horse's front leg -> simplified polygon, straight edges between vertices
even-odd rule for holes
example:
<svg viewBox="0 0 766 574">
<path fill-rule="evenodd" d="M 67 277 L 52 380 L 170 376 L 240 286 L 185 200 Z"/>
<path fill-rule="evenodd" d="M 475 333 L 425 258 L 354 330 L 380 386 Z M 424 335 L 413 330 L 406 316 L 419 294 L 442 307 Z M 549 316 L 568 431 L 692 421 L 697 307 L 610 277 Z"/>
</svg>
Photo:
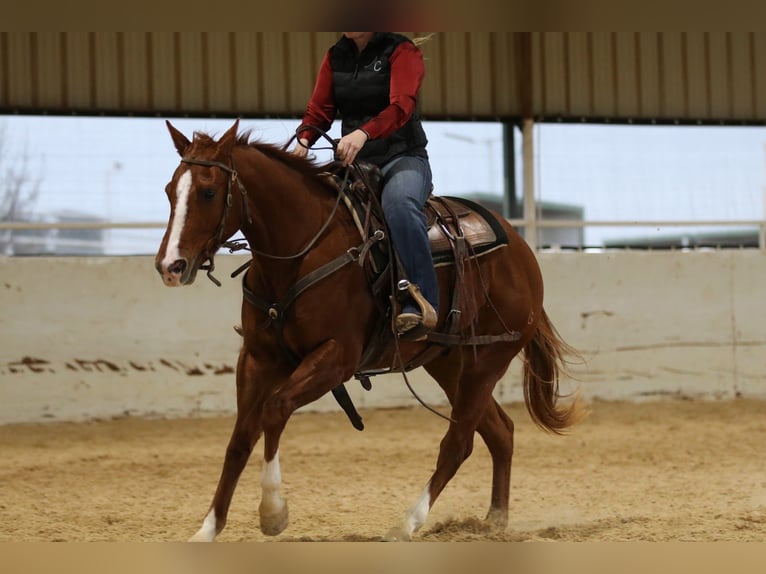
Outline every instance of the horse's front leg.
<svg viewBox="0 0 766 574">
<path fill-rule="evenodd" d="M 270 386 L 264 378 L 256 360 L 243 347 L 240 353 L 237 366 L 237 418 L 226 452 L 222 471 L 212 503 L 201 527 L 190 541 L 212 541 L 224 529 L 231 500 L 239 478 L 248 460 L 254 446 L 262 432 L 262 415 L 264 398 L 270 390 Z"/>
<path fill-rule="evenodd" d="M 343 354 L 339 345 L 334 339 L 324 343 L 306 356 L 285 384 L 280 387 L 278 391 L 266 400 L 263 411 L 264 453 L 264 462 L 262 474 L 262 499 L 259 510 L 261 531 L 265 534 L 273 536 L 282 532 L 288 526 L 288 515 L 287 504 L 280 494 L 281 482 L 281 471 L 279 461 L 279 440 L 290 416 L 297 409 L 318 399 L 336 386 L 344 381 Z"/>
</svg>

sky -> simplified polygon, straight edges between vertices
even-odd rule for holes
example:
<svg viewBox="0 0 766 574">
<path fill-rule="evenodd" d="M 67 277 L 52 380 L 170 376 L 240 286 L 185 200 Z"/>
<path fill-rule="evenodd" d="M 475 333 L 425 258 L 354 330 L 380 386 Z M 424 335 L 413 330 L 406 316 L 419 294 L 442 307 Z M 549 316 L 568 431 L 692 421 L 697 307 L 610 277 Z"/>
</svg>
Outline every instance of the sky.
<svg viewBox="0 0 766 574">
<path fill-rule="evenodd" d="M 541 201 L 570 204 L 583 207 L 585 220 L 742 220 L 766 218 L 766 127 L 671 127 L 564 124 L 542 124 L 535 129 L 536 173 L 536 197 Z M 167 222 L 169 208 L 163 191 L 179 160 L 162 118 L 111 118 L 80 116 L 0 116 L 0 137 L 4 143 L 0 166 L 3 172 L 26 156 L 30 169 L 40 180 L 40 192 L 34 209 L 39 216 L 69 210 L 117 222 Z M 479 192 L 503 195 L 502 125 L 490 122 L 425 122 L 436 192 L 440 195 L 463 195 Z M 113 230 L 109 235 L 109 250 L 114 253 L 153 253 L 164 230 Z M 240 129 L 251 129 L 256 138 L 281 145 L 290 138 L 298 120 L 241 120 Z M 232 124 L 233 119 L 167 118 L 189 137 L 194 130 L 220 135 Z M 630 235 L 626 228 L 592 228 L 586 231 L 587 244 L 597 244 L 605 238 Z M 520 133 L 516 133 L 516 157 L 520 166 Z M 320 152 L 319 159 L 329 159 L 329 152 Z M 337 121 L 331 134 L 337 136 L 339 129 Z"/>
</svg>

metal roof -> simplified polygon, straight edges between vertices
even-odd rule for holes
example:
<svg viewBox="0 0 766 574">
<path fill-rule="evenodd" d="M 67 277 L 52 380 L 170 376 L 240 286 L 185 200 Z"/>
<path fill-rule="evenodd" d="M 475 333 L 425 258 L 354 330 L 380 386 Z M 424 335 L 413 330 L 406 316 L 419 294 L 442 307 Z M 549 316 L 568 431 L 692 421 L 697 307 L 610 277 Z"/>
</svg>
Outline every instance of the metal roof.
<svg viewBox="0 0 766 574">
<path fill-rule="evenodd" d="M 427 72 L 421 95 L 421 111 L 426 118 L 443 119 L 506 118 L 569 119 L 588 121 L 730 122 L 759 123 L 766 121 L 766 76 L 757 72 L 766 68 L 766 32 L 437 32 L 422 46 Z M 312 91 L 315 75 L 325 51 L 339 36 L 334 32 L 0 32 L 0 111 L 8 113 L 186 115 L 300 116 Z"/>
</svg>

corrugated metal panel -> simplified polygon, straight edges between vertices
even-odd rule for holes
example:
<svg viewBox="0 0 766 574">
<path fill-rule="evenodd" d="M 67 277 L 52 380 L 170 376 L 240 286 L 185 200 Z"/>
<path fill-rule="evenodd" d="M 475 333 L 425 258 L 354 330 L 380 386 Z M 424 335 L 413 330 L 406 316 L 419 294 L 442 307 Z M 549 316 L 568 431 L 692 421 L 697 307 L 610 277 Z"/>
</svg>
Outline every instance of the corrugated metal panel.
<svg viewBox="0 0 766 574">
<path fill-rule="evenodd" d="M 257 110 L 262 108 L 264 99 L 264 87 L 259 75 L 263 55 L 261 37 L 260 33 L 250 32 L 236 32 L 233 38 L 233 62 L 232 66 L 234 77 L 234 84 L 232 102 L 232 109 L 238 113 L 243 113 L 247 110 Z"/>
<path fill-rule="evenodd" d="M 707 118 L 711 114 L 708 104 L 709 80 L 707 64 L 705 55 L 706 51 L 705 37 L 703 33 L 693 32 L 683 32 L 682 36 L 681 50 L 682 58 L 682 75 L 681 80 L 684 93 L 684 116 Z"/>
<path fill-rule="evenodd" d="M 423 45 L 427 76 L 421 94 L 421 112 L 427 117 L 471 118 L 518 117 L 525 113 L 541 118 L 576 118 L 602 120 L 766 121 L 766 76 L 758 72 L 766 66 L 766 32 L 439 32 Z M 0 107 L 5 110 L 101 113 L 166 113 L 268 115 L 301 115 L 312 91 L 318 67 L 327 49 L 339 38 L 335 32 L 0 32 Z"/>
<path fill-rule="evenodd" d="M 753 37 L 752 33 L 746 34 L 734 34 L 728 33 L 729 51 L 728 65 L 730 69 L 731 77 L 730 85 L 731 89 L 731 117 L 745 119 L 755 114 L 755 102 L 752 98 L 755 78 L 750 75 L 753 70 L 751 63 L 751 41 Z M 735 86 L 740 87 L 735 90 Z"/>
<path fill-rule="evenodd" d="M 96 32 L 89 35 L 89 47 L 92 60 L 92 81 L 94 89 L 93 95 L 95 107 L 103 109 L 119 109 L 124 107 L 124 86 L 122 82 L 123 64 L 118 55 L 118 37 L 116 33 Z"/>
<path fill-rule="evenodd" d="M 10 102 L 18 101 L 25 102 L 28 106 L 37 107 L 37 99 L 33 91 L 33 84 L 32 80 L 34 69 L 32 64 L 31 47 L 35 39 L 34 35 L 22 33 L 9 32 L 4 34 L 7 38 L 4 44 L 6 52 L 7 63 L 6 67 L 9 79 L 7 83 L 7 96 Z"/>
<path fill-rule="evenodd" d="M 515 77 L 517 70 L 515 52 L 514 34 L 505 32 L 445 32 L 434 34 L 421 45 L 425 61 L 426 75 L 421 91 L 420 109 L 424 116 L 451 117 L 456 118 L 489 117 L 520 114 L 520 99 L 518 95 L 518 84 Z M 428 34 L 415 32 L 409 36 L 427 38 Z"/>
<path fill-rule="evenodd" d="M 148 50 L 147 73 L 149 77 L 149 102 L 148 111 L 161 110 L 181 110 L 180 91 L 177 87 L 181 75 L 177 73 L 177 56 L 174 41 L 175 34 L 171 32 L 158 32 L 148 34 Z"/>
<path fill-rule="evenodd" d="M 420 99 L 420 112 L 424 114 L 436 114 L 441 115 L 446 114 L 447 107 L 446 100 L 447 95 L 446 76 L 446 67 L 444 53 L 444 42 L 440 34 L 429 39 L 421 48 L 423 53 L 425 69 L 425 78 L 421 88 Z"/>
<path fill-rule="evenodd" d="M 287 84 L 291 87 L 286 102 L 291 110 L 300 110 L 304 109 L 313 89 L 317 66 L 315 62 L 313 37 L 307 34 L 297 34 L 293 33 L 287 35 L 287 47 L 288 51 L 286 61 L 287 66 L 286 73 Z"/>
<path fill-rule="evenodd" d="M 472 106 L 472 90 L 470 60 L 470 54 L 467 48 L 465 34 L 440 34 L 438 38 L 441 51 L 440 57 L 445 65 L 440 65 L 440 89 L 443 95 L 443 99 L 441 103 L 442 113 L 447 114 L 454 110 L 461 110 L 463 114 L 469 113 Z M 428 101 L 424 101 L 424 112 L 428 113 Z"/>
<path fill-rule="evenodd" d="M 758 34 L 751 32 L 751 49 L 752 58 L 750 64 L 751 71 L 749 75 L 753 83 L 752 106 L 755 110 L 755 116 L 759 118 L 766 118 L 766 74 L 761 73 L 766 67 L 766 35 L 759 33 Z"/>
<path fill-rule="evenodd" d="M 491 59 L 487 64 L 488 73 L 493 83 L 492 113 L 500 116 L 521 115 L 522 106 L 519 94 L 524 82 L 520 76 L 521 72 L 518 60 L 519 56 L 517 46 L 518 40 L 515 34 L 507 32 L 490 34 L 491 50 Z"/>
<path fill-rule="evenodd" d="M 681 118 L 687 116 L 688 100 L 688 86 L 685 82 L 687 65 L 683 47 L 684 41 L 683 32 L 666 32 L 659 35 L 658 41 L 661 102 L 659 114 L 663 117 L 672 117 Z"/>
<path fill-rule="evenodd" d="M 209 109 L 215 110 L 236 109 L 233 97 L 236 79 L 233 66 L 234 62 L 232 48 L 233 32 L 209 32 L 204 34 L 204 42 L 206 53 L 205 60 L 208 71 L 207 75 L 208 81 L 208 98 L 207 105 Z"/>
<path fill-rule="evenodd" d="M 656 32 L 637 32 L 635 36 L 636 46 L 636 60 L 638 84 L 637 98 L 638 102 L 638 112 L 641 117 L 659 117 L 661 105 L 661 86 L 664 80 L 660 75 L 659 53 L 660 55 L 659 40 L 660 34 Z"/>
<path fill-rule="evenodd" d="M 57 105 L 61 100 L 63 89 L 63 78 L 66 67 L 62 65 L 61 50 L 63 39 L 63 34 L 46 34 L 38 33 L 37 43 L 38 59 L 38 69 L 39 77 L 47 80 L 38 84 L 37 93 L 31 96 L 37 98 L 37 106 L 47 108 Z"/>
<path fill-rule="evenodd" d="M 614 35 L 613 49 L 615 50 L 614 58 L 616 63 L 616 83 L 615 104 L 617 117 L 636 118 L 641 116 L 640 96 L 640 69 L 638 65 L 638 56 L 636 52 L 636 35 L 632 33 Z"/>
<path fill-rule="evenodd" d="M 593 92 L 592 85 L 593 71 L 591 65 L 591 46 L 589 42 L 591 38 L 588 33 L 570 32 L 566 35 L 568 46 L 568 66 L 570 81 L 568 109 L 573 116 L 591 115 L 594 105 L 592 96 Z"/>
<path fill-rule="evenodd" d="M 177 84 L 176 88 L 180 96 L 178 107 L 187 110 L 203 110 L 210 109 L 208 105 L 209 82 L 207 78 L 209 71 L 206 66 L 205 55 L 202 43 L 202 32 L 186 32 L 184 33 L 175 33 L 173 38 L 177 79 Z"/>
<path fill-rule="evenodd" d="M 542 32 L 533 34 L 534 112 L 537 117 L 580 117 L 584 119 L 711 121 L 764 121 L 764 81 L 758 71 L 766 59 L 764 34 L 751 32 Z"/>
<path fill-rule="evenodd" d="M 588 96 L 590 105 L 588 116 L 596 116 L 598 109 L 598 114 L 605 117 L 615 116 L 617 112 L 617 78 L 618 72 L 615 57 L 614 44 L 615 40 L 614 33 L 608 32 L 594 32 L 586 35 L 589 48 L 588 63 Z"/>
<path fill-rule="evenodd" d="M 149 38 L 150 32 L 121 32 L 121 36 L 119 60 L 121 68 L 121 75 L 124 94 L 122 100 L 122 109 L 129 110 L 144 110 L 153 108 L 153 101 L 150 96 L 152 83 L 150 60 L 151 55 Z"/>
<path fill-rule="evenodd" d="M 66 100 L 68 106 L 75 109 L 93 109 L 96 105 L 94 94 L 95 86 L 92 75 L 94 71 L 92 65 L 94 56 L 93 52 L 94 47 L 91 41 L 92 33 L 82 32 L 67 32 L 64 37 L 63 49 L 66 60 L 66 69 L 62 99 Z"/>
<path fill-rule="evenodd" d="M 278 113 L 288 108 L 287 103 L 292 90 L 286 77 L 287 65 L 286 50 L 286 32 L 264 32 L 260 33 L 261 39 L 261 49 L 263 56 L 256 71 L 259 81 L 262 86 L 263 100 L 261 104 L 261 110 L 266 113 Z"/>
</svg>

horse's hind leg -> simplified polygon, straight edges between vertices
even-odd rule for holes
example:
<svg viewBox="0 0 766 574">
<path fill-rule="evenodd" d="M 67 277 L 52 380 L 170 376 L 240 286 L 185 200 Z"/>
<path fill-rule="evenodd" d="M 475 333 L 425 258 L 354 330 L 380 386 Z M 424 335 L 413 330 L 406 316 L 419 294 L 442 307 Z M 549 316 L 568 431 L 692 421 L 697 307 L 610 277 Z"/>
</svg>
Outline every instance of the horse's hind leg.
<svg viewBox="0 0 766 574">
<path fill-rule="evenodd" d="M 487 522 L 500 529 L 504 529 L 508 521 L 508 515 L 511 469 L 514 441 L 514 424 L 497 402 L 493 398 L 478 426 L 477 430 L 487 446 L 492 457 L 493 469 L 491 504 L 486 518 Z"/>
<path fill-rule="evenodd" d="M 493 445 L 500 442 L 498 431 L 494 425 L 496 414 L 486 418 L 485 411 L 494 407 L 492 392 L 496 383 L 507 368 L 512 353 L 490 352 L 485 348 L 473 355 L 473 349 L 456 351 L 426 367 L 428 371 L 439 383 L 445 391 L 452 405 L 451 417 L 453 421 L 441 442 L 436 468 L 420 497 L 407 513 L 402 524 L 390 530 L 386 536 L 386 540 L 408 540 L 425 522 L 428 514 L 436 499 L 472 451 L 474 434 L 481 423 L 484 434 L 492 438 Z M 503 495 L 507 499 L 507 490 L 493 486 L 493 500 L 496 489 L 498 496 L 498 504 L 502 504 Z M 510 463 L 507 470 L 501 463 L 496 469 L 496 476 L 510 475 Z"/>
<path fill-rule="evenodd" d="M 200 528 L 190 541 L 207 542 L 211 541 L 224 529 L 231 500 L 239 478 L 261 433 L 261 413 L 263 398 L 259 396 L 255 385 L 251 384 L 257 377 L 253 360 L 243 349 L 239 357 L 237 371 L 237 418 L 225 455 L 221 476 L 210 508 Z"/>
</svg>

